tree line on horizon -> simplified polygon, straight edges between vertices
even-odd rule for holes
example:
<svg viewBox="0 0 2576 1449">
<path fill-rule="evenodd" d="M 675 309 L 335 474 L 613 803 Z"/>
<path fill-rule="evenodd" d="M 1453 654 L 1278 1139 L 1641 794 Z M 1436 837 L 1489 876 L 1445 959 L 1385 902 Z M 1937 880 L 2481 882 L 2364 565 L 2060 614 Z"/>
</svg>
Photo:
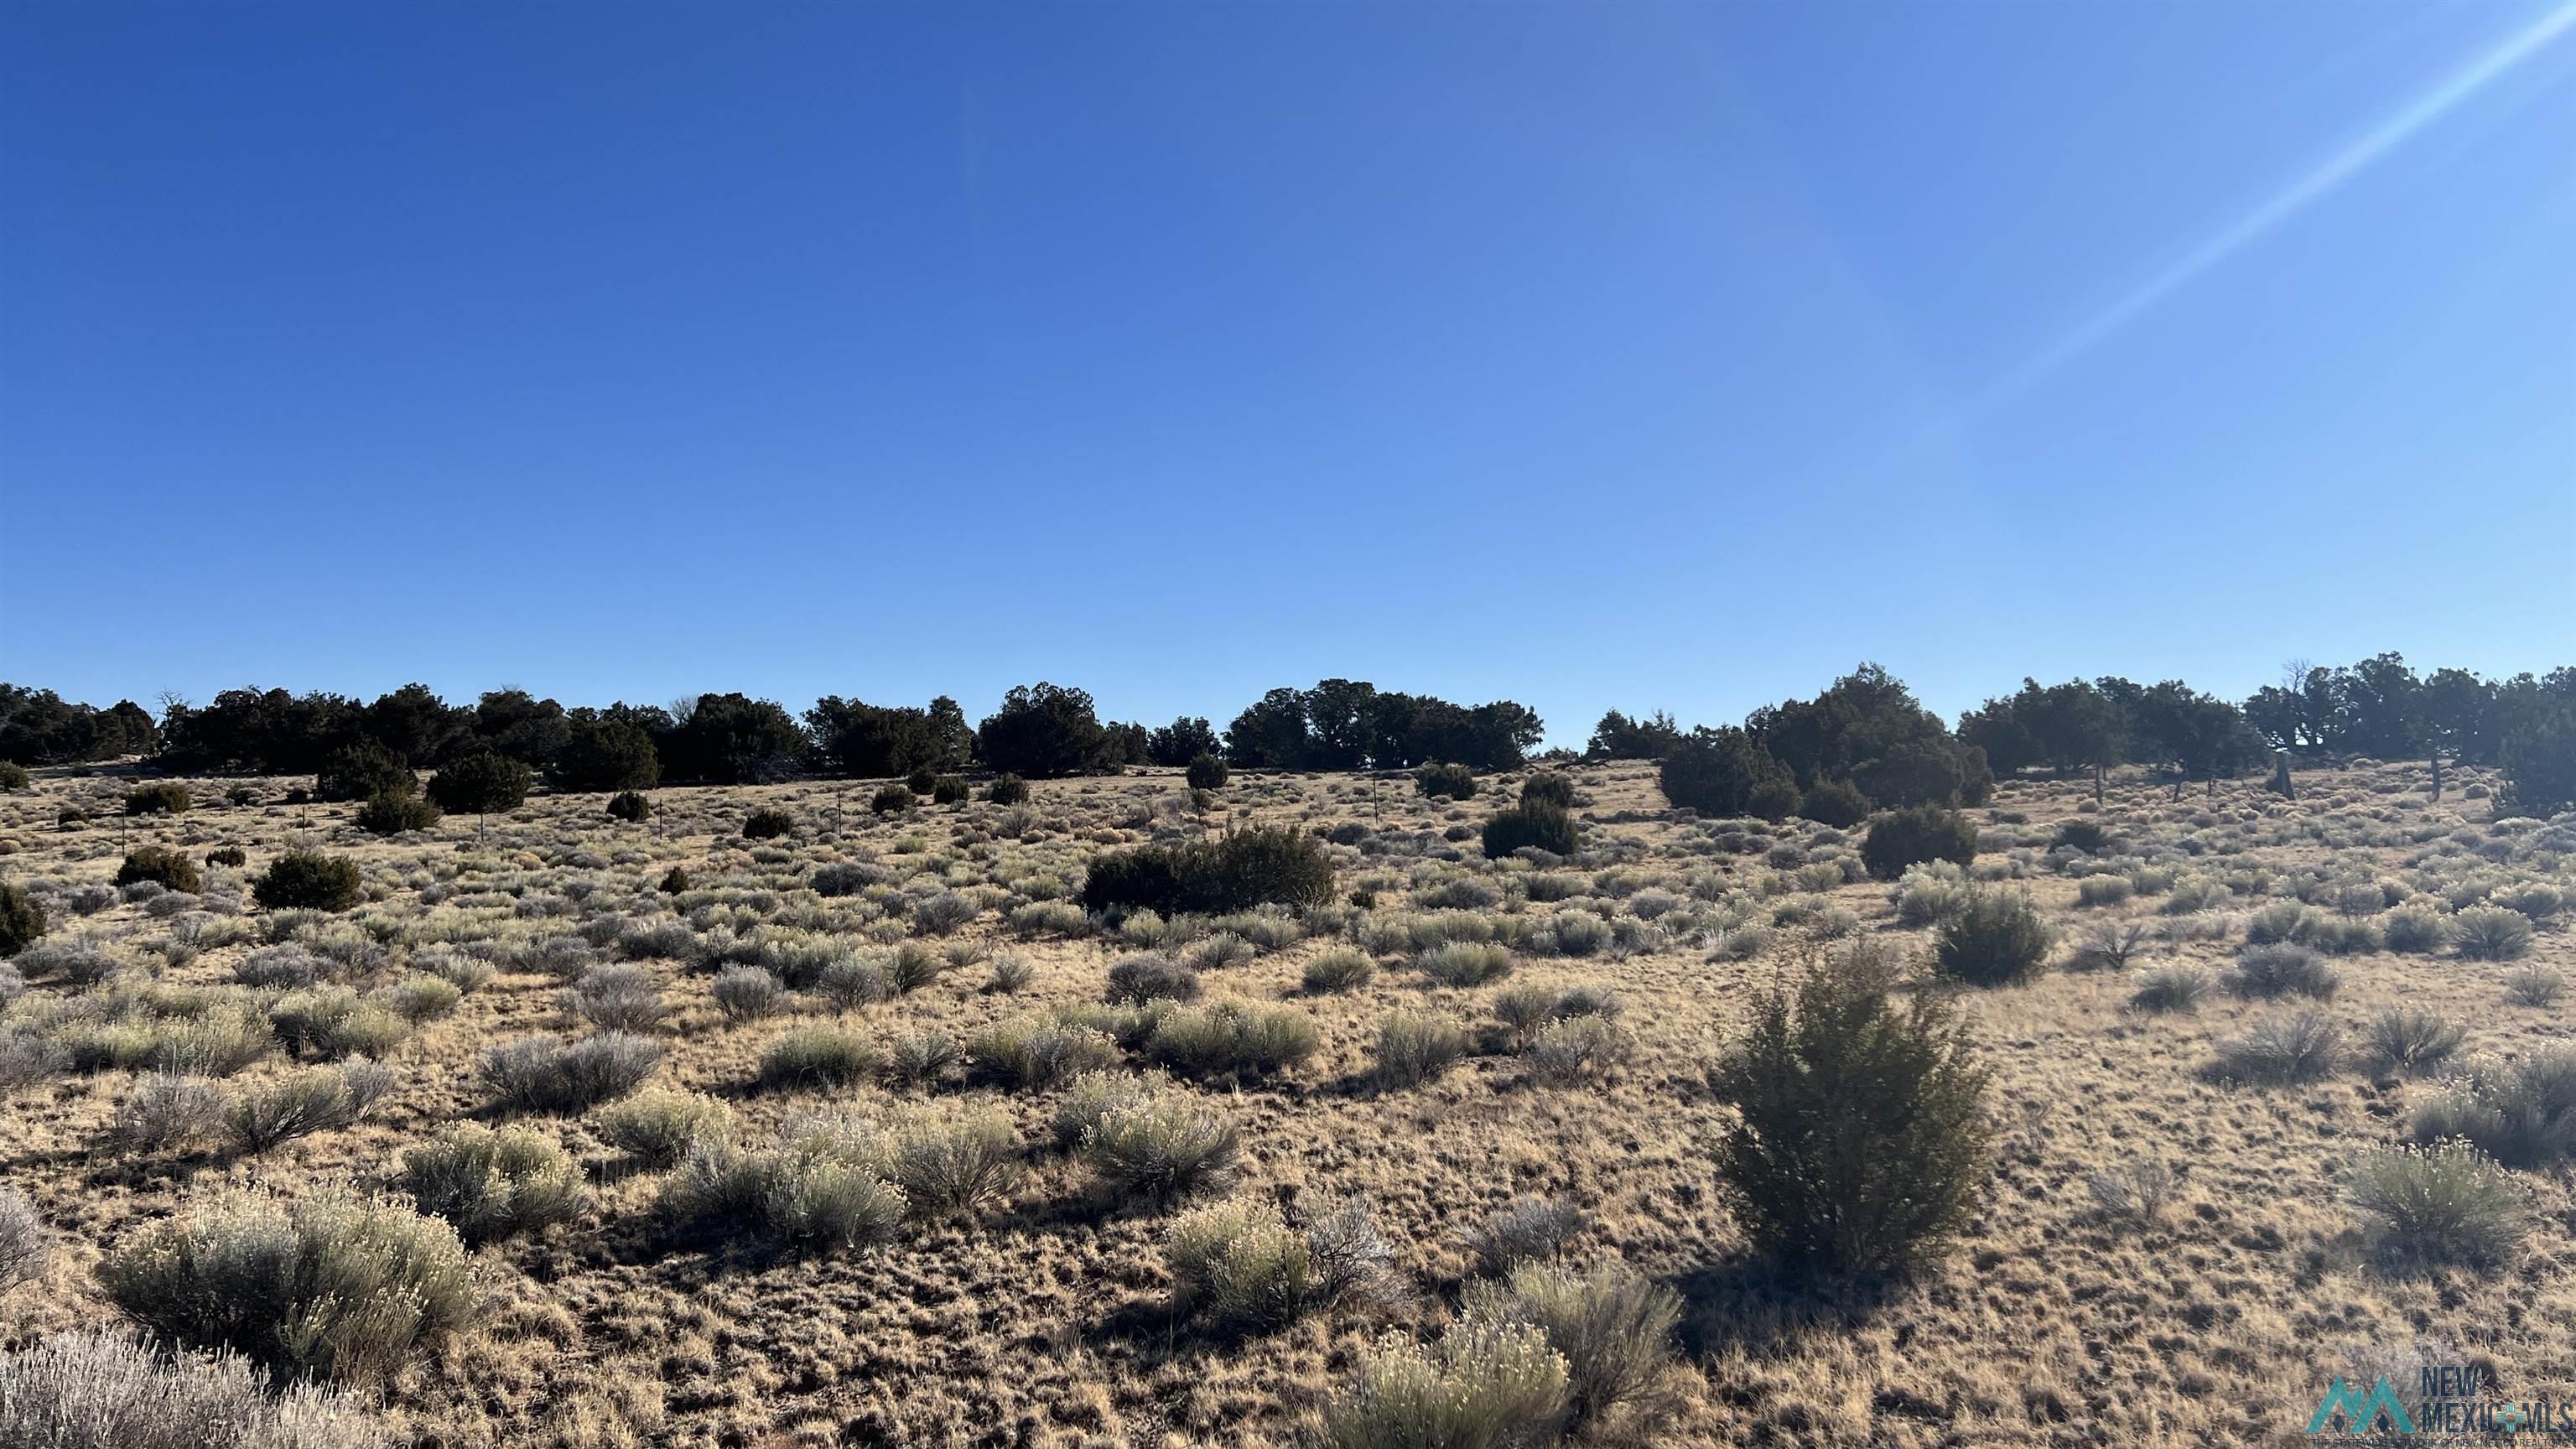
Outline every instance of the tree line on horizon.
<svg viewBox="0 0 2576 1449">
<path fill-rule="evenodd" d="M 756 783 L 819 775 L 878 779 L 975 767 L 1041 779 L 1214 758 L 1236 767 L 1302 770 L 1408 769 L 1439 762 L 1490 772 L 1522 766 L 1544 735 L 1539 715 L 1512 700 L 1471 706 L 1329 678 L 1308 689 L 1271 689 L 1219 731 L 1203 716 L 1157 726 L 1101 720 L 1087 691 L 1046 683 L 1012 688 L 994 713 L 972 726 L 953 697 L 914 708 L 826 696 L 802 713 L 739 692 L 699 694 L 667 705 L 565 706 L 514 687 L 486 692 L 466 706 L 413 683 L 369 701 L 322 691 L 230 689 L 203 706 L 169 698 L 159 718 L 129 700 L 105 709 L 63 701 L 52 691 L 0 683 L 0 760 L 28 766 L 142 756 L 170 773 L 323 774 L 339 756 L 362 749 L 412 768 L 442 768 L 485 753 L 519 761 L 563 790 L 624 790 L 670 781 Z M 1667 776 L 1702 809 L 1777 808 L 1792 795 L 1823 812 L 1982 801 L 1994 778 L 2040 768 L 2064 775 L 2142 764 L 2180 781 L 2234 777 L 2278 752 L 2442 759 L 2545 775 L 2576 738 L 2576 666 L 2494 680 L 2454 667 L 2419 676 L 2394 652 L 2336 668 L 2292 665 L 2281 682 L 2234 703 L 2170 679 L 2148 686 L 2116 676 L 2023 686 L 1947 723 L 1880 665 L 1864 664 L 1815 696 L 1756 709 L 1740 726 L 1682 728 L 1667 714 L 1604 713 L 1581 754 L 1553 750 L 1541 759 L 1665 760 Z M 2576 794 L 2541 789 L 2540 804 Z"/>
</svg>

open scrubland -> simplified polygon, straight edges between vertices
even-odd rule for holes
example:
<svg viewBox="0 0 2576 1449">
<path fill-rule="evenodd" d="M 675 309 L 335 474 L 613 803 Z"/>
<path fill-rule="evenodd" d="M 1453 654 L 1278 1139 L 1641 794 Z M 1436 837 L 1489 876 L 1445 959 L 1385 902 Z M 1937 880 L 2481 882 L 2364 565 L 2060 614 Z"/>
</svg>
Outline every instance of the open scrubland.
<svg viewBox="0 0 2576 1449">
<path fill-rule="evenodd" d="M 1243 773 L 1197 792 L 1174 771 L 1033 783 L 1025 801 L 911 801 L 842 783 L 657 790 L 642 820 L 575 793 L 387 835 L 360 830 L 351 805 L 277 803 L 289 781 L 187 779 L 184 812 L 123 814 L 133 780 L 47 771 L 0 801 L 0 867 L 49 926 L 0 972 L 0 1343 L 15 1377 L 152 1375 L 174 1425 L 232 1414 L 231 1442 L 274 1445 L 1411 1444 L 1565 1440 L 1871 1445 L 2296 1443 L 2327 1379 L 2475 1362 L 2510 1400 L 2576 1398 L 2576 820 L 2497 819 L 2483 774 L 2458 768 L 2436 802 L 2419 763 L 2305 769 L 2293 801 L 2244 783 L 2002 781 L 1970 821 L 1974 856 L 1872 873 L 1862 825 L 1707 818 L 1669 808 L 1651 764 L 1566 767 L 1580 840 L 1486 856 L 1484 827 L 1535 775 L 1482 775 L 1467 800 L 1424 794 L 1411 776 Z M 1879 1273 L 1804 1270 L 1717 1170 L 1750 1090 L 1743 1051 L 1774 994 L 1839 967 L 1957 1024 L 1961 1209 Z M 1204 914 L 1084 909 L 1084 886 L 1105 853 L 1259 826 L 1315 841 L 1332 877 L 1308 904 Z M 142 1361 L 142 1343 L 186 1345 L 187 1373 Z"/>
</svg>

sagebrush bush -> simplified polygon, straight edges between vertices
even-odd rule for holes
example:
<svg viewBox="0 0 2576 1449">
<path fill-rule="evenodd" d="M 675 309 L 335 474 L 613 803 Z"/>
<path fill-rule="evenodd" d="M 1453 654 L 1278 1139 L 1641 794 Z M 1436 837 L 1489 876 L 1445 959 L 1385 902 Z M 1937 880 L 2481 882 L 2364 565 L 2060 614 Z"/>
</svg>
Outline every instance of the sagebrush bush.
<svg viewBox="0 0 2576 1449">
<path fill-rule="evenodd" d="M 2454 950 L 2463 958 L 2498 961 L 2516 959 L 2528 953 L 2534 936 L 2531 920 L 2518 911 L 2498 906 L 2474 906 L 2460 911 L 2449 920 L 2448 937 Z"/>
<path fill-rule="evenodd" d="M 1115 1067 L 1121 1059 L 1116 1043 L 1102 1032 L 1090 1027 L 1047 1017 L 1020 1017 L 997 1023 L 974 1036 L 968 1047 L 968 1057 L 976 1067 L 1009 1086 L 1028 1091 L 1047 1090 L 1083 1074 Z"/>
<path fill-rule="evenodd" d="M 101 1328 L 58 1334 L 0 1356 L 0 1443 L 32 1449 L 388 1449 L 390 1433 L 359 1400 L 309 1384 L 288 1384 L 275 1388 L 239 1354 L 166 1354 L 129 1330 Z"/>
<path fill-rule="evenodd" d="M 2234 993 L 2251 998 L 2268 999 L 2295 994 L 2322 1000 L 2331 998 L 2340 987 L 2340 977 L 2326 965 L 2319 953 L 2305 946 L 2284 942 L 2249 946 L 2239 951 L 2229 984 Z"/>
<path fill-rule="evenodd" d="M 2147 948 L 2147 929 L 2143 924 L 2133 921 L 2121 923 L 2101 923 L 2092 927 L 2074 949 L 2070 964 L 2073 969 L 2088 970 L 2126 971 Z"/>
<path fill-rule="evenodd" d="M 1605 1015 L 1570 1015 L 1542 1026 L 1530 1040 L 1526 1055 L 1533 1079 L 1547 1085 L 1565 1087 L 1597 1081 L 1626 1056 L 1627 1038 Z"/>
<path fill-rule="evenodd" d="M 1148 1093 L 1133 1102 L 1107 1101 L 1081 1135 L 1077 1150 L 1115 1200 L 1161 1206 L 1198 1194 L 1223 1192 L 1234 1180 L 1240 1145 L 1236 1127 L 1183 1093 Z"/>
<path fill-rule="evenodd" d="M 140 1325 L 187 1345 L 234 1350 L 274 1373 L 360 1383 L 380 1381 L 413 1352 L 462 1330 L 475 1316 L 478 1295 L 470 1261 L 453 1227 L 395 1205 L 324 1192 L 286 1206 L 258 1198 L 228 1200 L 143 1227 L 100 1263 L 97 1277 L 106 1297 Z"/>
<path fill-rule="evenodd" d="M 1645 1438 L 1677 1402 L 1670 1383 L 1676 1363 L 1672 1340 L 1683 1306 L 1679 1296 L 1619 1263 L 1602 1264 L 1585 1273 L 1552 1263 L 1522 1262 L 1501 1281 L 1473 1283 L 1466 1290 L 1461 1318 L 1501 1326 L 1528 1324 L 1538 1328 L 1567 1365 L 1567 1432 L 1632 1442 Z"/>
<path fill-rule="evenodd" d="M 270 1006 L 269 1025 L 290 1053 L 310 1054 L 329 1061 L 350 1056 L 383 1057 L 409 1036 L 411 1024 L 387 1005 L 367 1000 L 349 987 L 318 985 L 287 993 Z"/>
<path fill-rule="evenodd" d="M 1952 979 L 1983 987 L 2026 984 L 2042 973 L 2055 935 L 2025 893 L 1996 891 L 1973 891 L 1962 908 L 1938 926 L 1935 938 L 1935 960 L 1941 972 Z"/>
<path fill-rule="evenodd" d="M 2525 967 L 2506 974 L 2505 981 L 2508 999 L 2517 1004 L 2540 1008 L 2553 1007 L 2565 998 L 2568 992 L 2567 981 L 2563 973 L 2544 967 Z"/>
<path fill-rule="evenodd" d="M 49 924 L 45 909 L 15 882 L 0 881 L 0 959 L 14 957 L 35 943 L 46 933 Z"/>
<path fill-rule="evenodd" d="M 791 1000 L 789 991 L 772 972 L 762 967 L 747 965 L 730 965 L 720 969 L 711 986 L 711 995 L 727 1021 L 736 1024 L 768 1019 L 788 1009 Z"/>
<path fill-rule="evenodd" d="M 1469 1042 L 1464 1026 L 1450 1018 L 1400 1010 L 1382 1017 L 1371 1072 L 1380 1089 L 1407 1088 L 1438 1078 L 1467 1053 Z"/>
<path fill-rule="evenodd" d="M 1305 1237 L 1290 1227 L 1274 1203 L 1257 1199 L 1234 1199 L 1198 1208 L 1175 1221 L 1165 1236 L 1164 1256 L 1176 1308 L 1227 1328 L 1255 1330 L 1283 1325 L 1314 1305 L 1315 1267 Z"/>
<path fill-rule="evenodd" d="M 921 1120 L 903 1129 L 895 1137 L 891 1152 L 891 1176 L 903 1188 L 911 1213 L 925 1219 L 965 1218 L 978 1214 L 1008 1192 L 1020 1169 L 1020 1143 L 1009 1116 L 995 1110 Z"/>
<path fill-rule="evenodd" d="M 193 801 L 185 786 L 175 781 L 164 781 L 141 786 L 126 794 L 123 805 L 124 814 L 131 816 L 158 814 L 178 815 L 190 809 Z"/>
<path fill-rule="evenodd" d="M 2438 1065 L 2455 1052 L 2465 1038 L 2464 1027 L 2433 1012 L 2414 1008 L 2397 1007 L 2385 1010 L 2373 1018 L 2364 1034 L 2373 1060 L 2385 1070 L 2419 1072 Z"/>
<path fill-rule="evenodd" d="M 526 1111 L 577 1112 L 636 1090 L 660 1066 L 665 1050 L 649 1038 L 622 1031 L 602 1031 L 567 1044 L 547 1034 L 524 1036 L 488 1048 L 481 1062 L 481 1075 L 504 1109 Z"/>
<path fill-rule="evenodd" d="M 2424 1146 L 2451 1137 L 2466 1139 L 2510 1167 L 2539 1171 L 2576 1155 L 2576 1045 L 2541 1045 L 2511 1063 L 2481 1063 L 2455 1077 L 2447 1091 L 2419 1105 L 2412 1124 L 2413 1140 Z"/>
<path fill-rule="evenodd" d="M 1568 1409 L 1568 1365 L 1536 1325 L 1495 1323 L 1481 1318 L 1458 1323 L 1428 1349 L 1401 1332 L 1390 1333 L 1361 1359 L 1356 1380 L 1335 1396 L 1325 1411 L 1316 1435 L 1325 1449 L 1500 1449 L 1514 1445 L 1551 1442 Z"/>
<path fill-rule="evenodd" d="M 871 1039 L 857 1032 L 825 1024 L 792 1028 L 771 1042 L 761 1055 L 758 1071 L 759 1083 L 768 1088 L 837 1088 L 854 1084 L 875 1073 L 879 1059 Z"/>
<path fill-rule="evenodd" d="M 343 1129 L 363 1119 L 392 1086 L 391 1072 L 379 1066 L 362 1063 L 336 1069 L 311 1069 L 246 1087 L 231 1100 L 226 1112 L 226 1126 L 235 1149 L 247 1155 L 265 1152 L 287 1141 L 321 1131 Z"/>
<path fill-rule="evenodd" d="M 222 1091 L 211 1080 L 157 1071 L 140 1077 L 120 1104 L 110 1132 L 114 1141 L 128 1152 L 149 1153 L 187 1149 L 212 1140 L 224 1127 L 227 1106 Z"/>
<path fill-rule="evenodd" d="M 471 1122 L 452 1125 L 434 1139 L 405 1153 L 403 1183 L 419 1212 L 448 1220 L 467 1244 L 495 1241 L 577 1218 L 587 1206 L 588 1194 L 580 1168 L 551 1137 L 527 1127 L 490 1128 Z"/>
<path fill-rule="evenodd" d="M 2460 1265 L 2482 1269 L 2508 1268 L 2520 1257 L 2527 1223 L 2521 1193 L 2507 1172 L 2472 1144 L 2455 1140 L 2424 1147 L 2390 1147 L 2363 1153 L 2354 1165 L 2350 1201 L 2374 1220 L 2376 1243 L 2385 1258 L 2401 1265 Z"/>
<path fill-rule="evenodd" d="M 903 1190 L 890 1179 L 891 1143 L 872 1123 L 842 1114 L 818 1114 L 789 1121 L 772 1148 L 748 1152 L 727 1142 L 700 1140 L 690 1146 L 676 1170 L 665 1179 L 657 1201 L 660 1212 L 680 1226 L 723 1235 L 757 1237 L 784 1248 L 818 1252 L 844 1252 L 874 1247 L 891 1240 L 909 1209 Z"/>
<path fill-rule="evenodd" d="M 182 852 L 159 846 L 143 846 L 127 854 L 116 873 L 115 884 L 122 886 L 148 880 L 169 890 L 196 893 L 202 890 L 202 879 L 194 863 Z"/>
<path fill-rule="evenodd" d="M 1083 890 L 1083 907 L 1092 911 L 1147 909 L 1162 915 L 1237 913 L 1268 902 L 1298 908 L 1323 903 L 1333 895 L 1333 866 L 1320 841 L 1287 828 L 1256 826 L 1230 831 L 1213 840 L 1102 853 L 1090 861 Z"/>
<path fill-rule="evenodd" d="M 610 1145 L 648 1167 L 663 1168 L 677 1163 L 694 1143 L 731 1144 L 735 1133 L 734 1113 L 722 1102 L 701 1094 L 669 1089 L 646 1089 L 606 1107 L 595 1120 L 600 1134 Z"/>
<path fill-rule="evenodd" d="M 795 830 L 794 818 L 784 811 L 773 808 L 760 808 L 746 817 L 740 829 L 741 835 L 747 839 L 768 839 L 784 836 Z"/>
<path fill-rule="evenodd" d="M 2344 1032 L 2341 1026 L 2318 1010 L 2302 1010 L 2257 1021 L 2241 1035 L 2220 1044 L 2218 1070 L 2222 1076 L 2252 1083 L 2292 1083 L 2313 1080 L 2338 1070 L 2344 1059 Z"/>
<path fill-rule="evenodd" d="M 1106 999 L 1112 1004 L 1142 1004 L 1152 1000 L 1197 1001 L 1203 990 L 1197 970 L 1156 953 L 1143 953 L 1116 962 L 1108 969 Z"/>
<path fill-rule="evenodd" d="M 1526 847 L 1560 856 L 1575 854 L 1580 848 L 1582 829 L 1566 808 L 1543 800 L 1524 800 L 1517 806 L 1498 812 L 1487 820 L 1481 832 L 1481 847 L 1487 859 L 1501 859 Z"/>
<path fill-rule="evenodd" d="M 1846 1270 L 1892 1269 L 1934 1254 L 1966 1222 L 1991 1173 L 1986 1098 L 1989 1074 L 1977 1061 L 1964 1026 L 1947 1006 L 1920 996 L 1901 1012 L 1888 1001 L 1893 975 L 1875 952 L 1810 960 L 1794 989 L 1773 991 L 1758 1003 L 1750 1026 L 1708 1073 L 1711 1090 L 1736 1113 L 1714 1142 L 1721 1196 L 1758 1249 L 1792 1263 Z"/>
<path fill-rule="evenodd" d="M 1177 1009 L 1160 1019 L 1146 1046 L 1153 1059 L 1178 1073 L 1204 1079 L 1221 1078 L 1260 1081 L 1310 1058 L 1321 1043 L 1313 1018 L 1294 1008 L 1225 1000 L 1209 1006 Z"/>
<path fill-rule="evenodd" d="M 1491 1212 L 1465 1234 L 1466 1245 L 1476 1260 L 1479 1275 L 1497 1277 L 1524 1261 L 1557 1261 L 1569 1243 L 1589 1226 L 1581 1210 L 1562 1200 L 1525 1195 Z"/>
<path fill-rule="evenodd" d="M 635 963 L 616 963 L 591 966 L 561 995 L 566 1011 L 596 1028 L 632 1032 L 648 1032 L 659 1026 L 670 1012 L 650 971 Z"/>
<path fill-rule="evenodd" d="M 1346 948 L 1328 949 L 1310 959 L 1303 968 L 1301 978 L 1304 990 L 1311 994 L 1326 994 L 1357 990 L 1373 979 L 1376 969 L 1374 961 L 1364 953 Z"/>
<path fill-rule="evenodd" d="M 259 905 L 271 911 L 293 909 L 341 912 L 355 906 L 361 898 L 362 880 L 357 863 L 345 857 L 329 856 L 298 849 L 277 857 L 253 883 L 252 894 Z"/>
<path fill-rule="evenodd" d="M 1861 859 L 1873 878 L 1893 881 L 1912 863 L 1948 860 L 1964 869 L 1972 865 L 1978 850 L 1978 833 L 1975 825 L 1959 812 L 1931 804 L 1889 812 L 1872 823 L 1862 842 Z"/>
<path fill-rule="evenodd" d="M 1427 763 L 1415 769 L 1413 777 L 1419 794 L 1427 798 L 1470 799 L 1478 792 L 1474 771 L 1466 765 L 1457 763 Z"/>
<path fill-rule="evenodd" d="M 32 1204 L 15 1188 L 0 1183 L 0 1294 L 43 1275 L 52 1258 L 52 1235 Z"/>
<path fill-rule="evenodd" d="M 1468 941 L 1449 941 L 1417 953 L 1414 965 L 1434 981 L 1453 987 L 1471 987 L 1508 976 L 1513 968 L 1512 953 L 1508 947 L 1492 943 Z"/>
</svg>

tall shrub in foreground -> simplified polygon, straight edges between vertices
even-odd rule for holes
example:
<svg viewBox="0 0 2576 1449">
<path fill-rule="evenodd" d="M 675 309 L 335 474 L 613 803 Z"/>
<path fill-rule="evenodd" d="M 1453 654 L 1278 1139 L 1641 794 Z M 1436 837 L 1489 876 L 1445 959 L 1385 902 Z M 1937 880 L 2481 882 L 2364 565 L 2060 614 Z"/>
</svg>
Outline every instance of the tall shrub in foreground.
<svg viewBox="0 0 2576 1449">
<path fill-rule="evenodd" d="M 1719 1192 L 1757 1249 L 1796 1266 L 1841 1271 L 1891 1271 L 1936 1255 L 1969 1218 L 1991 1170 L 1985 1101 L 1990 1075 L 1976 1060 L 1964 1026 L 1951 1007 L 1922 996 L 1901 1009 L 1891 1003 L 1892 969 L 1877 953 L 1849 952 L 1811 961 L 1793 990 L 1774 990 L 1761 1001 L 1747 1030 L 1707 1073 L 1713 1093 L 1736 1113 L 1716 1139 Z"/>
<path fill-rule="evenodd" d="M 1959 812 L 1931 804 L 1891 812 L 1872 823 L 1861 848 L 1862 861 L 1875 879 L 1895 880 L 1909 864 L 1946 859 L 1964 868 L 1972 865 L 1978 849 L 1977 828 Z"/>
<path fill-rule="evenodd" d="M 44 935 L 49 923 L 41 904 L 32 899 L 24 889 L 14 882 L 0 881 L 0 959 L 15 956 Z"/>
</svg>

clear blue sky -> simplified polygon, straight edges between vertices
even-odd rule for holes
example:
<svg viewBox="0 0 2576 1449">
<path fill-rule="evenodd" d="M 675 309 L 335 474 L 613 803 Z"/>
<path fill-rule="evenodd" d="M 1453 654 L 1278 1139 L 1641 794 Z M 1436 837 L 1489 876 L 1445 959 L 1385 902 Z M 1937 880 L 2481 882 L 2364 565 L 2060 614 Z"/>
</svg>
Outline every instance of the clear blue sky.
<svg viewBox="0 0 2576 1449">
<path fill-rule="evenodd" d="M 739 687 L 801 707 L 822 691 L 902 703 L 948 691 L 978 715 L 1015 681 L 1080 683 L 1115 717 L 1226 716 L 1267 687 L 1340 675 L 1467 700 L 1520 698 L 1574 744 L 1608 705 L 1720 721 L 1877 658 L 1949 712 L 2036 675 L 2176 676 L 2239 696 L 2295 655 L 2336 663 L 2382 649 L 2502 673 L 2576 658 L 2576 4 L 1325 4 L 1124 6 L 18 4 L 0 20 L 0 676 L 100 702 L 255 683 L 371 694 L 417 677 L 456 697 L 511 682 L 579 704 Z"/>
</svg>

